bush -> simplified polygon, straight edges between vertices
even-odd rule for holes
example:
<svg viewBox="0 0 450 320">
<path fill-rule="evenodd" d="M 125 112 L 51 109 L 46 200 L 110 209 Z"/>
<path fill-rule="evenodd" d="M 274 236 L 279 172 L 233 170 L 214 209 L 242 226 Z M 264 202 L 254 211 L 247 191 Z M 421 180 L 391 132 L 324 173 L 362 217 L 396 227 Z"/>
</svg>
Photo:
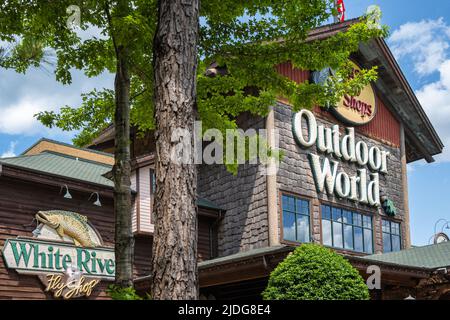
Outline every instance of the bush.
<svg viewBox="0 0 450 320">
<path fill-rule="evenodd" d="M 268 285 L 262 295 L 264 299 L 269 300 L 365 300 L 369 299 L 369 294 L 368 289 L 363 279 L 358 272 L 345 258 L 331 250 L 321 246 L 312 244 L 304 244 L 297 247 L 295 251 L 287 256 L 285 260 L 278 265 L 271 274 L 269 280 Z"/>
<path fill-rule="evenodd" d="M 133 287 L 124 288 L 111 284 L 113 285 L 109 285 L 106 291 L 109 296 L 114 300 L 144 300 L 144 299 L 138 295 Z M 148 293 L 145 299 L 146 300 L 150 300 L 150 297 Z"/>
</svg>

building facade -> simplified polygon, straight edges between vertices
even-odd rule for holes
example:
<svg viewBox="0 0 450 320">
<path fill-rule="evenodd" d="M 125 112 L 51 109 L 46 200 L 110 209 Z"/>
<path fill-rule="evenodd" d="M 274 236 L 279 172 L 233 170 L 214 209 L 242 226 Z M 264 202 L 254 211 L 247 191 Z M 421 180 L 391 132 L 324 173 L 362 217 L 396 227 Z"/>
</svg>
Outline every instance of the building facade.
<svg viewBox="0 0 450 320">
<path fill-rule="evenodd" d="M 265 175 L 267 166 L 261 163 L 240 165 L 237 175 L 230 174 L 223 165 L 200 165 L 198 177 L 198 257 L 201 297 L 207 299 L 259 298 L 270 273 L 296 246 L 309 242 L 317 243 L 332 248 L 344 256 L 367 278 L 367 266 L 379 265 L 383 275 L 382 289 L 371 292 L 374 299 L 401 299 L 411 294 L 420 298 L 438 298 L 447 295 L 448 281 L 436 271 L 450 265 L 450 260 L 438 260 L 432 263 L 417 263 L 416 254 L 423 256 L 428 254 L 411 247 L 407 179 L 407 164 L 419 160 L 433 161 L 433 156 L 442 152 L 443 145 L 384 41 L 377 39 L 360 46 L 360 50 L 351 57 L 356 69 L 378 66 L 379 79 L 356 97 L 344 97 L 338 108 L 306 110 L 294 113 L 288 102 L 281 97 L 266 118 L 243 114 L 237 119 L 242 129 L 275 129 L 279 149 L 283 155 L 275 175 Z M 114 129 L 110 126 L 86 150 L 44 139 L 40 141 L 18 157 L 1 160 L 0 244 L 3 248 L 3 258 L 0 262 L 0 298 L 50 298 L 56 296 L 49 283 L 52 274 L 65 271 L 46 260 L 47 270 L 23 262 L 28 254 L 42 265 L 42 255 L 32 256 L 43 240 L 61 245 L 77 238 L 77 234 L 67 238 L 62 237 L 56 225 L 45 220 L 36 225 L 29 224 L 38 212 L 56 210 L 79 213 L 88 221 L 91 234 L 98 233 L 97 252 L 91 252 L 89 257 L 101 255 L 113 246 L 113 218 L 112 183 L 109 179 L 112 163 Z M 135 284 L 139 291 L 147 290 L 150 283 L 149 272 L 154 222 L 152 213 L 155 185 L 153 132 L 142 136 L 132 133 L 132 148 L 133 230 L 136 239 L 135 258 Z M 322 71 L 298 70 L 288 62 L 276 66 L 279 73 L 297 82 L 320 81 Z M 103 298 L 109 275 L 95 274 L 90 266 L 87 280 L 99 279 L 91 293 L 78 292 L 79 297 Z M 310 34 L 313 39 L 325 38 L 348 27 L 352 22 L 318 28 Z M 73 240 L 69 248 L 80 267 L 87 270 L 87 256 Z M 40 240 L 39 225 L 53 238 Z M 436 255 L 447 247 L 430 248 Z"/>
</svg>

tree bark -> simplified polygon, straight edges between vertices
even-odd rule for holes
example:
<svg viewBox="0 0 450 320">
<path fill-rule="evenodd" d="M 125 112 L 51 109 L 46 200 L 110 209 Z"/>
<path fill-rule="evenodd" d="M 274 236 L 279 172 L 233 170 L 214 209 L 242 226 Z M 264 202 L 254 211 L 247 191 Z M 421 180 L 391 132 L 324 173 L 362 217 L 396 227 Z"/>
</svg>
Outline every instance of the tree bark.
<svg viewBox="0 0 450 320">
<path fill-rule="evenodd" d="M 199 1 L 167 0 L 159 0 L 158 25 L 154 41 L 154 74 L 155 92 L 154 97 L 156 128 L 155 132 L 156 144 L 156 176 L 155 223 L 152 259 L 152 283 L 151 294 L 153 299 L 198 299 L 197 244 L 197 224 L 196 191 L 197 176 L 193 151 L 194 109 L 196 101 L 197 46 L 199 22 Z M 173 136 L 177 129 L 183 129 L 190 133 L 187 141 L 192 150 L 180 149 L 183 138 Z M 181 162 L 175 160 L 170 156 L 178 152 L 185 159 Z"/>
<path fill-rule="evenodd" d="M 131 181 L 130 177 L 131 173 L 130 154 L 130 80 L 128 68 L 128 50 L 123 46 L 116 47 L 117 65 L 115 84 L 115 163 L 113 169 L 113 178 L 115 186 L 114 191 L 115 233 L 115 257 L 116 261 L 115 284 L 121 287 L 129 287 L 133 286 L 133 272 L 134 238 L 132 232 L 131 205 Z"/>
</svg>

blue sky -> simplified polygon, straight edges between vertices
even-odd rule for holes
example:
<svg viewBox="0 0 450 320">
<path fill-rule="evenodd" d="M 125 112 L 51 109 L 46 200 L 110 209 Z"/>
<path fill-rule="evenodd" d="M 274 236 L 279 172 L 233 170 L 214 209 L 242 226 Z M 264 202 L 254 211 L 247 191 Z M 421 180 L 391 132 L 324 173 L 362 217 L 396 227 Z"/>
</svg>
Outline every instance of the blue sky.
<svg viewBox="0 0 450 320">
<path fill-rule="evenodd" d="M 383 23 L 390 27 L 391 35 L 388 42 L 405 74 L 427 113 L 445 144 L 450 146 L 450 1 L 446 0 L 432 0 L 425 3 L 421 0 L 345 0 L 346 17 L 351 18 L 362 15 L 369 5 L 376 4 L 380 6 L 383 12 Z M 64 105 L 77 106 L 80 102 L 80 93 L 89 91 L 95 88 L 113 88 L 113 75 L 105 74 L 95 79 L 88 79 L 78 72 L 74 72 L 74 81 L 70 87 L 55 83 L 53 72 L 43 69 L 30 70 L 26 75 L 19 75 L 11 71 L 1 70 L 0 83 L 0 110 L 3 115 L 0 119 L 0 156 L 12 156 L 20 153 L 41 137 L 47 137 L 70 143 L 73 133 L 64 133 L 57 129 L 46 129 L 33 119 L 33 114 L 43 110 L 55 110 Z M 433 233 L 435 222 L 440 218 L 450 219 L 450 202 L 446 200 L 450 189 L 450 147 L 444 153 L 436 158 L 436 163 L 430 164 L 420 162 L 409 165 L 409 196 L 411 216 L 411 226 L 413 245 L 426 245 Z"/>
</svg>

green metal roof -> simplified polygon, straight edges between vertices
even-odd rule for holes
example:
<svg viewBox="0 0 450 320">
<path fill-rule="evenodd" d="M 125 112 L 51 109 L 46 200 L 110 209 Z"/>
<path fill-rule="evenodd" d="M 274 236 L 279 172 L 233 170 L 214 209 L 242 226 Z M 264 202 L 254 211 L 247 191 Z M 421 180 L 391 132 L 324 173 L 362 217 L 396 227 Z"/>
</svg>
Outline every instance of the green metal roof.
<svg viewBox="0 0 450 320">
<path fill-rule="evenodd" d="M 445 243 L 436 244 L 420 247 L 414 247 L 409 249 L 396 252 L 366 256 L 361 259 L 377 262 L 382 262 L 406 266 L 426 268 L 435 269 L 450 266 L 450 242 L 443 242 Z"/>
<path fill-rule="evenodd" d="M 79 159 L 69 156 L 48 151 L 35 155 L 24 155 L 16 157 L 0 159 L 0 164 L 3 164 L 21 168 L 64 177 L 81 181 L 101 185 L 108 187 L 113 187 L 114 185 L 112 181 L 102 176 L 104 174 L 112 169 L 112 166 L 83 159 Z"/>
<path fill-rule="evenodd" d="M 201 269 L 212 267 L 223 264 L 227 263 L 231 263 L 244 260 L 258 257 L 266 255 L 274 254 L 282 252 L 289 252 L 295 249 L 295 248 L 291 246 L 281 245 L 276 246 L 265 247 L 254 249 L 247 251 L 238 252 L 238 253 L 226 256 L 204 261 L 198 263 L 198 268 Z"/>
<path fill-rule="evenodd" d="M 224 209 L 219 207 L 215 203 L 203 198 L 198 198 L 196 202 L 198 206 L 209 209 L 220 211 L 224 211 Z"/>
<path fill-rule="evenodd" d="M 26 169 L 76 180 L 101 185 L 107 187 L 114 187 L 114 182 L 102 176 L 112 170 L 112 166 L 105 164 L 79 158 L 50 151 L 45 151 L 36 155 L 23 155 L 15 157 L 0 159 L 0 164 L 8 165 L 13 167 Z M 201 207 L 216 210 L 223 210 L 214 203 L 206 199 L 198 198 L 197 205 Z"/>
</svg>

